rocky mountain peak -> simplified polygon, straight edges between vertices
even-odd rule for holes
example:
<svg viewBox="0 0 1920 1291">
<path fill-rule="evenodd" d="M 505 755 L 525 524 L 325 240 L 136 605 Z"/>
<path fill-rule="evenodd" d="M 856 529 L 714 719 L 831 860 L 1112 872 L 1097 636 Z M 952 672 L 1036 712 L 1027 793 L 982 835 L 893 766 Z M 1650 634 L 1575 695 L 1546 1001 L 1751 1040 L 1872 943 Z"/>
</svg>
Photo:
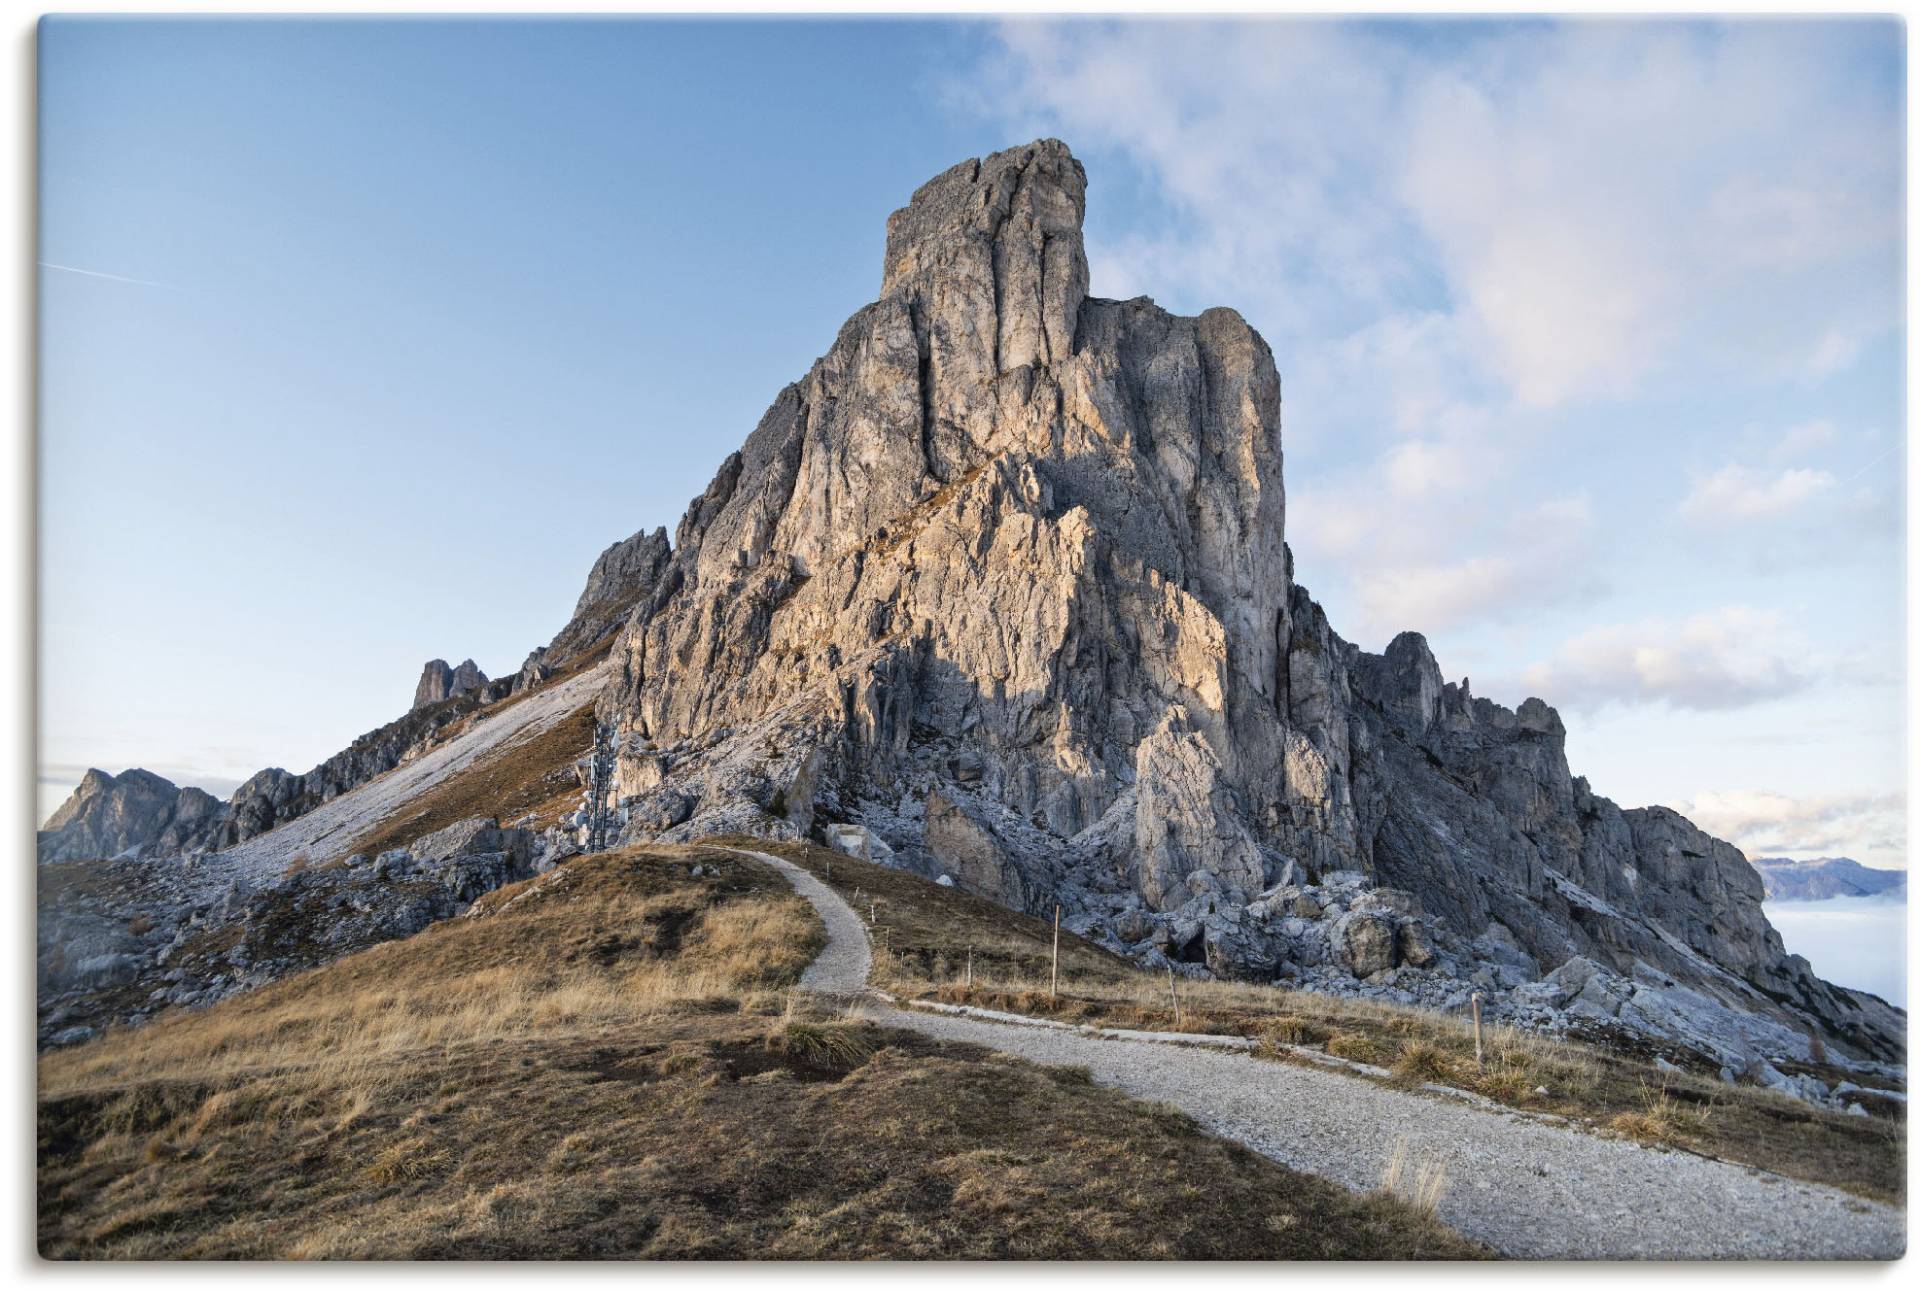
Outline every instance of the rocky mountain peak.
<svg viewBox="0 0 1920 1291">
<path fill-rule="evenodd" d="M 198 841 L 218 813 L 219 801 L 197 787 L 182 789 L 164 777 L 136 767 L 116 776 L 90 768 L 69 798 L 47 820 L 36 838 L 39 861 L 103 858 L 152 846 L 177 850 Z"/>
<path fill-rule="evenodd" d="M 952 360 L 970 365 L 984 360 L 993 374 L 1064 359 L 1072 353 L 1080 306 L 1089 289 L 1081 226 L 1085 214 L 1086 178 L 1082 166 L 1059 140 L 1043 140 L 953 167 L 917 190 L 911 201 L 888 219 L 881 299 L 904 296 L 912 300 L 924 329 L 933 331 Z"/>
<path fill-rule="evenodd" d="M 411 759 L 478 707 L 609 649 L 596 715 L 590 839 L 686 841 L 727 832 L 858 841 L 863 853 L 1032 912 L 1062 906 L 1068 927 L 1152 968 L 1263 980 L 1454 1010 L 1482 991 L 1495 1016 L 1546 1029 L 1610 1027 L 1738 1066 L 1754 1055 L 1805 1056 L 1813 1031 L 1854 1060 L 1891 1062 L 1904 1052 L 1904 1016 L 1880 1000 L 1826 984 L 1784 949 L 1761 909 L 1761 879 L 1738 851 L 1665 808 L 1622 810 L 1570 773 L 1560 716 L 1539 697 L 1510 709 L 1447 680 L 1425 637 L 1405 631 L 1377 655 L 1343 640 L 1294 573 L 1285 535 L 1280 375 L 1265 341 L 1231 308 L 1181 318 L 1150 301 L 1091 297 L 1081 234 L 1088 180 L 1063 143 L 1046 139 L 948 169 L 889 219 L 881 297 L 849 317 L 825 354 L 778 396 L 676 526 L 637 533 L 600 554 L 569 623 L 512 677 L 491 683 L 471 661 L 425 665 L 411 711 L 302 776 L 262 771 L 223 809 L 195 791 L 92 773 L 41 843 L 42 860 L 113 855 L 126 839 L 153 850 L 224 847 L 272 830 Z"/>
<path fill-rule="evenodd" d="M 1179 318 L 1151 303 L 1090 297 L 1082 235 L 1087 176 L 1064 145 L 1047 139 L 947 169 L 889 218 L 881 297 L 848 319 L 828 353 L 783 392 L 682 518 L 672 553 L 622 629 L 599 714 L 618 744 L 614 797 L 630 838 L 685 839 L 732 830 L 789 835 L 860 826 L 895 862 L 1020 907 L 1065 906 L 1078 927 L 1147 962 L 1171 958 L 1230 975 L 1378 976 L 1410 964 L 1439 991 L 1463 989 L 1445 965 L 1492 964 L 1523 982 L 1579 957 L 1625 984 L 1606 1001 L 1630 1000 L 1640 967 L 1731 1012 L 1766 1012 L 1785 1036 L 1812 1018 L 1865 1055 L 1892 1052 L 1897 1022 L 1786 957 L 1759 909 L 1760 886 L 1738 853 L 1668 812 L 1624 812 L 1571 777 L 1559 715 L 1538 698 L 1510 710 L 1446 681 L 1425 638 L 1404 632 L 1377 656 L 1344 642 L 1293 577 L 1284 532 L 1279 376 L 1267 344 L 1230 308 Z M 1398 894 L 1359 931 L 1279 915 L 1274 893 L 1340 875 Z M 1349 955 L 1361 931 L 1390 954 Z"/>
<path fill-rule="evenodd" d="M 487 687 L 488 679 L 472 659 L 466 659 L 456 668 L 451 666 L 443 659 L 432 659 L 424 665 L 415 693 L 412 707 L 416 709 Z"/>
</svg>

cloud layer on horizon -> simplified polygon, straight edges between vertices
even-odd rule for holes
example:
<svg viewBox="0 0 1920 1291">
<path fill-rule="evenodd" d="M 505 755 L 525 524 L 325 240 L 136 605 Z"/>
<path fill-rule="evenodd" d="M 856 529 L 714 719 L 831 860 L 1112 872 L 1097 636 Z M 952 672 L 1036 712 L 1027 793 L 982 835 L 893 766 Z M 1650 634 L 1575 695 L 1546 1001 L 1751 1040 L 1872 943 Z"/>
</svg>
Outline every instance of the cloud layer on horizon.
<svg viewBox="0 0 1920 1291">
<path fill-rule="evenodd" d="M 1867 864 L 1905 868 L 1906 826 L 1904 795 L 1793 795 L 1767 790 L 1704 793 L 1677 808 L 1709 832 L 1732 842 L 1749 857 L 1782 856 L 1804 859 L 1845 853 Z"/>
</svg>

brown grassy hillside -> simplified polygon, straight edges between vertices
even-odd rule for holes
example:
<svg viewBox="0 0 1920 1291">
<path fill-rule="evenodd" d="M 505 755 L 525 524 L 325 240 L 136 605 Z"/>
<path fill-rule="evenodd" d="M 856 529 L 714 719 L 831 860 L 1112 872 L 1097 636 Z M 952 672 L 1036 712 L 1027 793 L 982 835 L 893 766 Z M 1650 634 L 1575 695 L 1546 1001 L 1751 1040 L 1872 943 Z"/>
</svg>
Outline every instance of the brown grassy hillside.
<svg viewBox="0 0 1920 1291">
<path fill-rule="evenodd" d="M 639 849 L 581 859 L 483 899 L 478 911 L 198 1013 L 165 1019 L 41 1059 L 39 1107 L 39 1248 L 49 1258 L 871 1258 L 1386 1258 L 1480 1253 L 1415 1209 L 1385 1198 L 1359 1198 L 1201 1133 L 1185 1116 L 1095 1087 L 1079 1072 L 1042 1070 L 1007 1058 L 806 1013 L 789 990 L 822 938 L 812 911 L 762 866 L 695 846 Z"/>
</svg>

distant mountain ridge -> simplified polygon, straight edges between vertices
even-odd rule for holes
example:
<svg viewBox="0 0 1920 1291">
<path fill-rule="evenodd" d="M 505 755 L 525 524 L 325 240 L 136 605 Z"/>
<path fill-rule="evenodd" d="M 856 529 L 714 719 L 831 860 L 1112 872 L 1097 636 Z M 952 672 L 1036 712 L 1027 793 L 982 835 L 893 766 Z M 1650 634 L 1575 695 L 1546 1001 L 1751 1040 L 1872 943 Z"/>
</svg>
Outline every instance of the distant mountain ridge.
<svg viewBox="0 0 1920 1291">
<path fill-rule="evenodd" d="M 1751 863 L 1761 876 L 1768 901 L 1818 901 L 1844 897 L 1883 897 L 1905 901 L 1907 877 L 1905 870 L 1874 869 L 1847 857 L 1827 857 L 1808 860 L 1786 858 L 1754 858 Z"/>
</svg>

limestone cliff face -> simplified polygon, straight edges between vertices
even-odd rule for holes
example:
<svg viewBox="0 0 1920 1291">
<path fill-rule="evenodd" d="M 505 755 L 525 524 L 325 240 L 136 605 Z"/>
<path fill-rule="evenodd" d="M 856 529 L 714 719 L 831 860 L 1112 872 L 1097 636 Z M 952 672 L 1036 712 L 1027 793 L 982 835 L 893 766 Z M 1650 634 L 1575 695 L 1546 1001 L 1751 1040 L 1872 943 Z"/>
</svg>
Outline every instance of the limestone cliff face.
<svg viewBox="0 0 1920 1291">
<path fill-rule="evenodd" d="M 923 779 L 964 746 L 970 769 L 947 803 L 1002 833 L 1066 841 L 1098 827 L 1115 840 L 1114 861 L 1156 905 L 1173 898 L 1189 870 L 1209 868 L 1249 897 L 1263 887 L 1280 856 L 1263 841 L 1284 819 L 1280 651 L 1288 602 L 1277 375 L 1266 344 L 1231 310 L 1178 319 L 1150 302 L 1090 300 L 1080 233 L 1085 175 L 1063 146 L 1051 140 L 957 167 L 929 183 L 890 222 L 881 299 L 855 316 L 804 380 L 788 388 L 681 523 L 675 555 L 656 594 L 637 609 L 616 652 L 623 672 L 604 709 L 635 738 L 656 744 L 698 744 L 724 728 L 779 729 L 765 768 L 742 768 L 730 748 L 693 755 L 717 773 L 693 785 L 702 805 L 685 830 L 739 817 L 743 797 L 805 816 L 816 804 L 844 813 L 868 796 L 915 815 L 924 809 Z"/>
<path fill-rule="evenodd" d="M 620 632 L 600 716 L 618 732 L 617 794 L 630 836 L 690 837 L 728 829 L 807 834 L 837 820 L 865 823 L 907 864 L 1019 907 L 1065 904 L 1084 928 L 1138 954 L 1168 947 L 1171 926 L 1216 969 L 1266 976 L 1286 961 L 1287 943 L 1249 917 L 1280 884 L 1348 870 L 1400 891 L 1462 939 L 1477 938 L 1525 977 L 1582 956 L 1630 975 L 1639 964 L 1796 1026 L 1821 1025 L 1874 1057 L 1897 1048 L 1901 1018 L 1818 981 L 1765 924 L 1759 880 L 1737 852 L 1664 809 L 1623 812 L 1570 774 L 1559 717 L 1537 698 L 1509 711 L 1446 682 L 1423 639 L 1407 633 L 1376 657 L 1343 642 L 1293 576 L 1284 534 L 1279 378 L 1268 346 L 1230 309 L 1177 318 L 1150 302 L 1091 298 L 1081 234 L 1086 176 L 1062 144 L 1044 141 L 957 166 L 926 184 L 890 219 L 879 299 L 854 315 L 805 377 L 786 389 L 681 520 L 672 548 Z"/>
</svg>

